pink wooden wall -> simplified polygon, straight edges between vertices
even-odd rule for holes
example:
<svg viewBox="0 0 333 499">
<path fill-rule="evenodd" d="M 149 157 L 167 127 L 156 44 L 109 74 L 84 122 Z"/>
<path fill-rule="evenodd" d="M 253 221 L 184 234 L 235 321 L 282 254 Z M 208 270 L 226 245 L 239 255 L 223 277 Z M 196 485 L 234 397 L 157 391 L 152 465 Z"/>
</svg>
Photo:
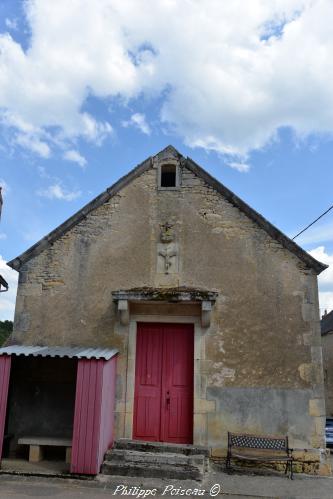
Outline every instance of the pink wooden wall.
<svg viewBox="0 0 333 499">
<path fill-rule="evenodd" d="M 114 406 L 115 400 L 116 356 L 109 360 L 110 361 L 80 359 L 78 363 L 75 406 L 72 449 L 71 472 L 82 474 L 95 474 L 99 473 L 105 452 L 113 445 L 113 438 Z"/>
<path fill-rule="evenodd" d="M 103 374 L 102 403 L 101 412 L 100 434 L 99 461 L 98 468 L 100 468 L 106 451 L 113 445 L 114 437 L 114 415 L 115 405 L 116 373 L 116 357 L 105 363 Z"/>
<path fill-rule="evenodd" d="M 7 402 L 9 382 L 11 362 L 11 356 L 2 355 L 0 358 L 0 460 L 1 462 L 4 433 L 6 418 Z"/>
</svg>

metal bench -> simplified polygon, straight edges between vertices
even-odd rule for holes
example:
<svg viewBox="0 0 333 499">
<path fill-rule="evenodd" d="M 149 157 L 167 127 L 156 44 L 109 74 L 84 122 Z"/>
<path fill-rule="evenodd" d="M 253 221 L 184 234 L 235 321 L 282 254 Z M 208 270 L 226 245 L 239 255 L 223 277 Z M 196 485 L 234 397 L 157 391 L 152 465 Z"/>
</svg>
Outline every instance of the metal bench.
<svg viewBox="0 0 333 499">
<path fill-rule="evenodd" d="M 289 448 L 288 441 L 288 437 L 275 437 L 258 435 L 238 434 L 228 432 L 228 448 L 226 464 L 227 471 L 231 469 L 231 459 L 250 461 L 273 462 L 282 462 L 286 463 L 285 474 L 290 470 L 290 478 L 293 479 L 293 464 L 292 449 Z"/>
<path fill-rule="evenodd" d="M 60 438 L 56 437 L 38 437 L 30 436 L 28 437 L 22 437 L 18 439 L 18 445 L 29 445 L 29 462 L 40 462 L 43 458 L 43 453 L 42 446 L 51 446 L 66 447 L 66 463 L 71 463 L 71 453 L 72 443 L 71 439 Z"/>
</svg>

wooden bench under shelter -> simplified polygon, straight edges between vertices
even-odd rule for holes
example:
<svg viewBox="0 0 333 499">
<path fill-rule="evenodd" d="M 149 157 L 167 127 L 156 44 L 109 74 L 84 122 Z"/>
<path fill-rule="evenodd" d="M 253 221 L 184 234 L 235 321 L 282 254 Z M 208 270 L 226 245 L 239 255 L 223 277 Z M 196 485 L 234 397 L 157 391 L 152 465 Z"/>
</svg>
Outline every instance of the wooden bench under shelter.
<svg viewBox="0 0 333 499">
<path fill-rule="evenodd" d="M 40 462 L 43 458 L 43 452 L 42 447 L 47 446 L 66 447 L 66 463 L 71 463 L 71 455 L 72 443 L 71 439 L 62 438 L 56 437 L 38 437 L 30 436 L 28 437 L 22 437 L 18 439 L 18 445 L 29 445 L 29 462 Z"/>
<path fill-rule="evenodd" d="M 231 459 L 251 461 L 270 462 L 282 462 L 286 464 L 285 473 L 286 475 L 289 467 L 290 474 L 290 478 L 293 479 L 293 464 L 292 449 L 289 448 L 287 436 L 283 437 L 275 437 L 259 435 L 241 434 L 228 432 L 228 448 L 226 464 L 227 471 L 231 469 Z"/>
</svg>

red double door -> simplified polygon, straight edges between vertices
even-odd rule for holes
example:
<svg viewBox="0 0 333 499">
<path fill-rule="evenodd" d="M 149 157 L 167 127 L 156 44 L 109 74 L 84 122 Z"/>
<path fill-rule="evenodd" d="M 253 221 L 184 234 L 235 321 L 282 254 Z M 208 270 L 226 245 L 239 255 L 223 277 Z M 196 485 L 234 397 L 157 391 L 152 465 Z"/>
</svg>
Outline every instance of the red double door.
<svg viewBox="0 0 333 499">
<path fill-rule="evenodd" d="M 133 438 L 141 440 L 180 443 L 193 443 L 193 382 L 194 340 L 193 325 L 187 324 L 161 324 L 139 323 L 137 334 L 135 386 Z"/>
</svg>

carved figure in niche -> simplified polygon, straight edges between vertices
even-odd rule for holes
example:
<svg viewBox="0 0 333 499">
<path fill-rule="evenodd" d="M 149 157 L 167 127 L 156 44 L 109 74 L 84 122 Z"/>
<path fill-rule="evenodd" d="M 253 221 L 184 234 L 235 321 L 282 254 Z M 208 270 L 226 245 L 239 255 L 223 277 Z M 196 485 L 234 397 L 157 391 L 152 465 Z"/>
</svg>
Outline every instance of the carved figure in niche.
<svg viewBox="0 0 333 499">
<path fill-rule="evenodd" d="M 167 222 L 165 224 L 161 225 L 160 239 L 162 243 L 169 243 L 173 241 L 174 239 L 174 234 L 173 229 L 172 231 L 173 226 Z"/>
<path fill-rule="evenodd" d="M 161 243 L 159 243 L 157 248 L 158 252 L 157 272 L 167 274 L 174 273 L 178 273 L 178 245 L 174 241 L 175 237 L 174 235 L 173 226 L 167 222 L 160 226 L 160 239 Z"/>
<path fill-rule="evenodd" d="M 177 256 L 177 252 L 176 249 L 169 248 L 167 247 L 168 248 L 159 251 L 159 255 L 163 257 L 161 258 L 164 258 L 164 262 L 165 274 L 168 274 L 169 272 L 169 268 L 171 267 L 172 263 L 171 258 Z"/>
</svg>

